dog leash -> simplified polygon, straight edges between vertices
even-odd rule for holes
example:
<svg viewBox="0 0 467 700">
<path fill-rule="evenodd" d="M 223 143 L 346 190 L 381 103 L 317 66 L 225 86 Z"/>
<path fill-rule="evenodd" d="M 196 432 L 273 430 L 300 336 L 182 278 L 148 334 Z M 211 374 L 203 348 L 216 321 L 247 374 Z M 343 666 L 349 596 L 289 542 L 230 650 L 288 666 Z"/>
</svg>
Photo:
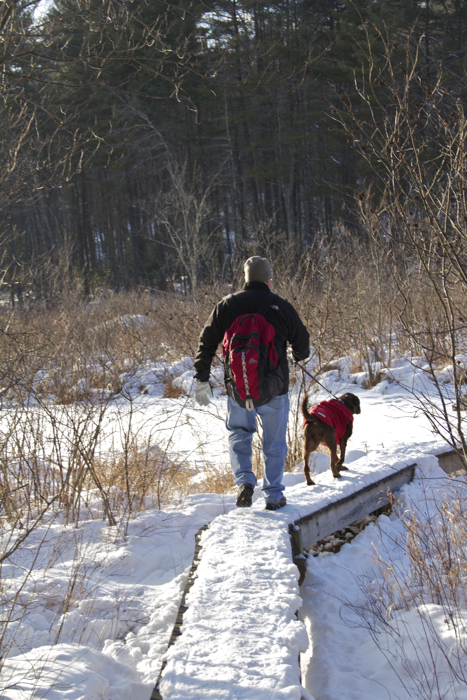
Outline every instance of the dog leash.
<svg viewBox="0 0 467 700">
<path fill-rule="evenodd" d="M 314 381 L 320 385 L 323 389 L 335 399 L 339 401 L 341 400 L 337 397 L 328 389 L 313 375 L 300 364 L 297 361 L 296 366 L 298 367 Z"/>
</svg>

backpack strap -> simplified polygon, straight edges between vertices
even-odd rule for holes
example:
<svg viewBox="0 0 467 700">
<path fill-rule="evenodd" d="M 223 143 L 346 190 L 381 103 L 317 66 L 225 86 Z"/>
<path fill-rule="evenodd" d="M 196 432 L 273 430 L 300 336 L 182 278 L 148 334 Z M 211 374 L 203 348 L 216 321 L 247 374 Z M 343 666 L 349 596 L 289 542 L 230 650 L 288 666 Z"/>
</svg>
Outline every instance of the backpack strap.
<svg viewBox="0 0 467 700">
<path fill-rule="evenodd" d="M 238 302 L 235 298 L 233 294 L 228 295 L 230 296 L 225 297 L 225 301 L 227 305 L 234 317 L 236 317 L 242 315 L 243 313 Z"/>
<path fill-rule="evenodd" d="M 271 305 L 276 297 L 275 293 L 269 292 L 267 294 L 260 305 L 256 313 L 263 315 Z"/>
</svg>

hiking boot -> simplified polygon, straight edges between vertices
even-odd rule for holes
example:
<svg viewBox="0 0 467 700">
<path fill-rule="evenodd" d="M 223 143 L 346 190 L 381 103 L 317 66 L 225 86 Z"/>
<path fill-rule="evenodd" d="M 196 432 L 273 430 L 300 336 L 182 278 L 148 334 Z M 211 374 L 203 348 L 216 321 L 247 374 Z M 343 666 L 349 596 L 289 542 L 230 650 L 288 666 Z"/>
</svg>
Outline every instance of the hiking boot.
<svg viewBox="0 0 467 700">
<path fill-rule="evenodd" d="M 241 508 L 252 507 L 252 500 L 254 492 L 254 487 L 251 483 L 247 483 L 240 486 L 238 490 L 236 504 L 237 507 Z"/>
<path fill-rule="evenodd" d="M 287 504 L 286 498 L 284 495 L 279 502 L 275 503 L 270 503 L 266 502 L 265 509 L 271 511 L 275 511 L 281 508 Z"/>
</svg>

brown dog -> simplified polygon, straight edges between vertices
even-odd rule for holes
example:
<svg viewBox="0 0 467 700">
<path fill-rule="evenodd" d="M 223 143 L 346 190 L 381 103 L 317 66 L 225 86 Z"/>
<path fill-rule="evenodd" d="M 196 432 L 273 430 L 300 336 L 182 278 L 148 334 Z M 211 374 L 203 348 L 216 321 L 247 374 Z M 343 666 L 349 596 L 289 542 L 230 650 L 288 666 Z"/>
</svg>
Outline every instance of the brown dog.
<svg viewBox="0 0 467 700">
<path fill-rule="evenodd" d="M 304 470 L 307 485 L 314 485 L 308 464 L 310 454 L 317 449 L 320 444 L 326 444 L 331 452 L 331 469 L 333 476 L 338 479 L 341 475 L 340 471 L 348 469 L 344 465 L 345 453 L 347 442 L 352 434 L 353 426 L 353 415 L 361 412 L 359 398 L 351 393 L 346 393 L 335 399 L 321 402 L 309 412 L 307 407 L 308 395 L 304 397 L 302 404 L 302 413 L 304 417 L 304 435 L 303 448 Z M 338 443 L 340 448 L 340 458 L 338 458 L 337 449 Z"/>
</svg>

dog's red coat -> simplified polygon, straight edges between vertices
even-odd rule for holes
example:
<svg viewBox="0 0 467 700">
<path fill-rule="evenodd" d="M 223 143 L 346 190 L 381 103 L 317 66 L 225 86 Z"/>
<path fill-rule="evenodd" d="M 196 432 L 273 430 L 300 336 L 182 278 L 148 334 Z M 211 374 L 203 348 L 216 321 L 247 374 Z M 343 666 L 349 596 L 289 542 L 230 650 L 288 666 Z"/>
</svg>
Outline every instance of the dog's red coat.
<svg viewBox="0 0 467 700">
<path fill-rule="evenodd" d="M 345 432 L 347 426 L 351 421 L 353 424 L 353 415 L 349 408 L 342 402 L 338 400 L 332 399 L 328 401 L 322 401 L 311 409 L 310 414 L 315 415 L 319 420 L 336 429 L 336 441 L 338 446 Z M 307 421 L 305 420 L 302 427 L 304 427 Z"/>
</svg>

